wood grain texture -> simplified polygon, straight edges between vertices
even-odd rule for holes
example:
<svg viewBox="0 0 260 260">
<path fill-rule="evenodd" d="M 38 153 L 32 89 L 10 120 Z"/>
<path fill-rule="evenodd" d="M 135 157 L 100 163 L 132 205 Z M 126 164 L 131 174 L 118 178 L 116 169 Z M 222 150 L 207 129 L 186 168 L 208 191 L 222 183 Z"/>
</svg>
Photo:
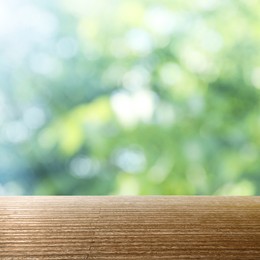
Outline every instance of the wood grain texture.
<svg viewBox="0 0 260 260">
<path fill-rule="evenodd" d="M 57 259 L 106 259 L 110 260 L 127 259 L 143 260 L 156 259 L 260 259 L 260 197 L 179 197 L 171 196 L 155 197 L 75 197 L 0 197 L 0 259 L 8 260 Z"/>
</svg>

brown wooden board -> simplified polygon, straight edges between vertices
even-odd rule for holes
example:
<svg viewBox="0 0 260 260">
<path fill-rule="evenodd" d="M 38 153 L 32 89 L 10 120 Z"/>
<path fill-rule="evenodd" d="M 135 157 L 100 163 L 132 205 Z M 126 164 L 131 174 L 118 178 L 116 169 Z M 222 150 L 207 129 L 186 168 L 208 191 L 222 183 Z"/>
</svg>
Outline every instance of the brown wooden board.
<svg viewBox="0 0 260 260">
<path fill-rule="evenodd" d="M 75 196 L 65 197 L 34 197 L 0 197 L 0 259 L 30 260 L 37 259 L 104 259 L 112 260 L 125 259 L 145 260 L 153 259 L 260 259 L 260 197 L 197 197 L 155 196 L 133 197 L 79 197 Z"/>
</svg>

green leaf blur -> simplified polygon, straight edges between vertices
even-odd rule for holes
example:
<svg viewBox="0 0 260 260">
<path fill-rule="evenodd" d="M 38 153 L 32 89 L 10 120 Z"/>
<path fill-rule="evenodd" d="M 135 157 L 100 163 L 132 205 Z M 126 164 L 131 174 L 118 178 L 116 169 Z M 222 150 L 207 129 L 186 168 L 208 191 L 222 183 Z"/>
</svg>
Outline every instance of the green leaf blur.
<svg viewBox="0 0 260 260">
<path fill-rule="evenodd" d="M 0 2 L 0 194 L 67 195 L 135 195 L 158 194 L 213 195 L 260 195 L 260 21 L 260 6 L 258 0 L 192 0 L 160 0 L 109 0 L 65 0 L 55 1 L 11 0 Z"/>
</svg>

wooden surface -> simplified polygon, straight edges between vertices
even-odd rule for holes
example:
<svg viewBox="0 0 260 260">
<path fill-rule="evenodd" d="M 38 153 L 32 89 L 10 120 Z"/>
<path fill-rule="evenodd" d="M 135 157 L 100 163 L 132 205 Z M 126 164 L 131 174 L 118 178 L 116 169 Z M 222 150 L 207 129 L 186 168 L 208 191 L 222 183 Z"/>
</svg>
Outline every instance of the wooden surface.
<svg viewBox="0 0 260 260">
<path fill-rule="evenodd" d="M 0 197 L 0 259 L 30 260 L 35 259 L 103 259 L 114 260 L 121 259 L 143 260 L 155 259 L 260 259 L 260 197 L 179 197 L 169 196 L 167 197 Z"/>
</svg>

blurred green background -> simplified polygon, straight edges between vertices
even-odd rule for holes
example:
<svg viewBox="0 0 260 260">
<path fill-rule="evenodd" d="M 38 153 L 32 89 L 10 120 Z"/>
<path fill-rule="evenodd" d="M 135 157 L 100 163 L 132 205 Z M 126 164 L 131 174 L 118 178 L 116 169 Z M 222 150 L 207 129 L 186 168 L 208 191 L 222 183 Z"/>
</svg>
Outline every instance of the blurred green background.
<svg viewBox="0 0 260 260">
<path fill-rule="evenodd" d="M 7 0 L 0 0 L 0 195 L 32 194 L 37 195 L 100 195 L 107 194 L 124 195 L 162 194 L 211 195 L 260 195 L 260 6 L 258 0 L 142 0 Z"/>
</svg>

